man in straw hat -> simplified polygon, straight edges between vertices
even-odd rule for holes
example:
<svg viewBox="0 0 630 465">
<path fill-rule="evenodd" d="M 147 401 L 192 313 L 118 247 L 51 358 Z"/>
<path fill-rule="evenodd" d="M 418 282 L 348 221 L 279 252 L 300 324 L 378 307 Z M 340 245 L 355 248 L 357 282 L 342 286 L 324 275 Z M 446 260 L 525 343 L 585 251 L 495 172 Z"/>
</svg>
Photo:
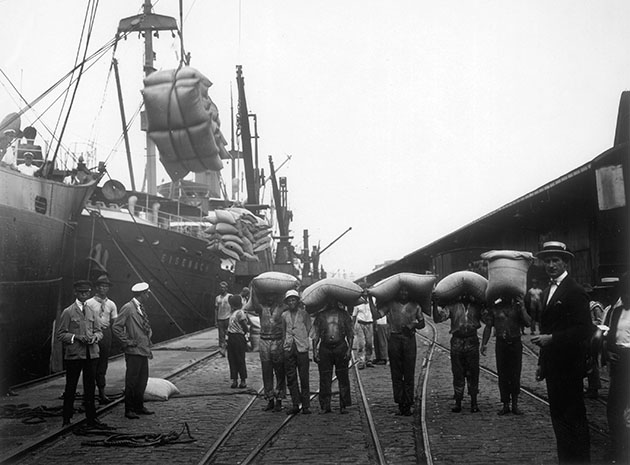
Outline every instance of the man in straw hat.
<svg viewBox="0 0 630 465">
<path fill-rule="evenodd" d="M 121 342 L 125 355 L 126 368 L 125 381 L 125 417 L 129 419 L 138 419 L 140 415 L 150 415 L 154 413 L 144 406 L 144 394 L 149 376 L 148 360 L 152 358 L 151 343 L 152 330 L 148 318 L 147 311 L 144 305 L 149 297 L 149 284 L 142 282 L 132 286 L 131 291 L 134 297 L 121 308 L 120 312 L 113 325 L 113 333 Z"/>
<path fill-rule="evenodd" d="M 99 394 L 99 400 L 101 404 L 105 404 L 111 401 L 105 394 L 106 379 L 106 374 L 108 366 L 108 360 L 111 352 L 112 338 L 112 325 L 113 321 L 118 315 L 116 304 L 107 296 L 110 288 L 112 284 L 107 275 L 103 274 L 94 281 L 95 295 L 85 303 L 93 310 L 99 321 L 103 337 L 99 342 L 99 359 L 96 369 L 96 383 Z"/>
<path fill-rule="evenodd" d="M 551 418 L 556 438 L 559 463 L 590 463 L 590 440 L 583 394 L 583 380 L 585 368 L 587 342 L 591 334 L 591 320 L 589 312 L 589 299 L 585 290 L 568 273 L 569 262 L 574 256 L 562 242 L 550 241 L 544 243 L 537 257 L 543 261 L 545 270 L 551 281 L 542 294 L 543 311 L 541 316 L 540 335 L 531 337 L 532 342 L 541 347 L 536 377 L 538 381 L 546 379 Z"/>
</svg>

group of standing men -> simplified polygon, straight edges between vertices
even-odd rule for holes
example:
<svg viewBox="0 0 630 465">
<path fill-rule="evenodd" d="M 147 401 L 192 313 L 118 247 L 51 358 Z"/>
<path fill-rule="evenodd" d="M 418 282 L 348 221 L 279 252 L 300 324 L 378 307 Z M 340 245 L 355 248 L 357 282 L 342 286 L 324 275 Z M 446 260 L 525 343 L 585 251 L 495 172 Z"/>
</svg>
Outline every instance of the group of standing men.
<svg viewBox="0 0 630 465">
<path fill-rule="evenodd" d="M 119 339 L 125 354 L 126 367 L 125 384 L 125 416 L 130 419 L 135 419 L 142 415 L 149 415 L 154 413 L 144 407 L 144 393 L 149 376 L 148 360 L 152 358 L 151 347 L 151 337 L 152 333 L 147 313 L 143 306 L 149 296 L 149 286 L 145 283 L 137 283 L 130 289 L 134 297 L 118 311 L 116 304 L 106 296 L 112 284 L 107 275 L 102 275 L 94 281 L 95 295 L 91 297 L 93 288 L 91 281 L 81 280 L 74 282 L 75 301 L 62 311 L 57 328 L 56 335 L 63 345 L 66 374 L 66 382 L 63 398 L 63 427 L 70 425 L 74 410 L 75 392 L 80 375 L 83 375 L 84 404 L 88 427 L 112 429 L 97 419 L 95 401 L 96 388 L 98 388 L 100 404 L 111 402 L 105 392 L 107 368 L 113 337 Z"/>
<path fill-rule="evenodd" d="M 289 290 L 282 296 L 272 293 L 260 294 L 248 309 L 260 318 L 260 334 L 259 351 L 263 381 L 263 393 L 267 402 L 263 411 L 281 411 L 287 388 L 291 396 L 292 406 L 287 410 L 287 414 L 310 414 L 309 351 L 312 345 L 313 359 L 318 366 L 319 376 L 319 401 L 321 413 L 331 413 L 332 384 L 333 372 L 337 378 L 339 386 L 339 412 L 344 415 L 352 402 L 350 393 L 349 370 L 355 336 L 359 338 L 359 368 L 377 363 L 384 364 L 389 358 L 394 398 L 399 407 L 398 415 L 411 415 L 414 391 L 416 351 L 415 331 L 424 327 L 425 322 L 419 305 L 409 300 L 408 289 L 402 288 L 394 299 L 376 304 L 365 291 L 363 297 L 367 301 L 350 313 L 347 305 L 336 299 L 329 299 L 326 305 L 312 318 L 301 301 L 299 291 Z M 377 337 L 381 339 L 376 359 L 372 362 L 372 322 L 377 320 Z M 230 357 L 229 329 L 227 349 L 232 381 L 232 387 L 236 387 L 236 372 Z M 216 299 L 217 308 L 223 300 L 230 301 L 232 295 L 228 293 L 226 283 L 225 290 Z M 219 332 L 219 346 L 223 347 L 222 332 Z M 238 312 L 237 308 L 232 307 L 233 316 Z"/>
<path fill-rule="evenodd" d="M 443 308 L 434 305 L 433 316 L 436 322 L 451 319 L 451 359 L 455 404 L 451 411 L 460 412 L 466 382 L 471 400 L 471 412 L 478 412 L 477 395 L 479 388 L 479 353 L 485 356 L 487 344 L 494 328 L 496 339 L 496 360 L 502 406 L 498 414 L 523 414 L 518 405 L 522 359 L 521 329 L 531 325 L 532 342 L 540 347 L 536 380 L 546 382 L 552 424 L 556 438 L 559 463 L 590 463 L 590 439 L 585 405 L 583 380 L 586 372 L 587 353 L 596 329 L 591 320 L 588 294 L 568 273 L 570 261 L 574 256 L 562 242 L 548 241 L 537 254 L 550 280 L 549 286 L 542 290 L 535 285 L 525 297 L 518 295 L 504 296 L 487 303 L 486 307 L 469 295 L 464 295 L 456 302 Z M 607 412 L 611 443 L 608 459 L 615 463 L 629 463 L 630 417 L 630 304 L 628 273 L 620 278 L 618 293 L 603 319 L 605 332 L 603 352 L 609 366 L 610 382 Z M 485 326 L 480 347 L 477 332 L 483 322 Z M 540 332 L 534 336 L 537 321 Z"/>
</svg>

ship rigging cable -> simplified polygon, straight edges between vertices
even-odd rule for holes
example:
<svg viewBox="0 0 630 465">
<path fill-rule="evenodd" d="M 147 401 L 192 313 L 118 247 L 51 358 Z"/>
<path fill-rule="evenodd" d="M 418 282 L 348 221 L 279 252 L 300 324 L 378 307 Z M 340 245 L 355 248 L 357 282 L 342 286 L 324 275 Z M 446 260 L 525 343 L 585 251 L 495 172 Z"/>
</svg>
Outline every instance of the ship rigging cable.
<svg viewBox="0 0 630 465">
<path fill-rule="evenodd" d="M 111 231 L 106 224 L 103 218 L 101 217 L 103 225 L 105 229 L 112 239 L 113 242 L 129 266 L 133 271 L 139 279 L 143 279 L 140 273 L 123 250 Z M 156 297 L 155 299 L 160 307 L 173 323 L 181 333 L 182 335 L 186 332 L 179 326 L 174 318 Z M 153 293 L 153 294 L 155 298 L 155 294 Z"/>
</svg>

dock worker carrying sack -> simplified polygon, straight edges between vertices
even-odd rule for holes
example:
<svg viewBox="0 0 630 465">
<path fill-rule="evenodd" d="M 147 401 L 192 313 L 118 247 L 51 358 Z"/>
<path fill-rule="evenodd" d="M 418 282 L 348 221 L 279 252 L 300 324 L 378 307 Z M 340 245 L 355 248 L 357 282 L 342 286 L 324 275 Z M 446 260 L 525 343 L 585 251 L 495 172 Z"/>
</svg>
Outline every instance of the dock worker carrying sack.
<svg viewBox="0 0 630 465">
<path fill-rule="evenodd" d="M 254 305 L 259 303 L 261 295 L 272 294 L 276 294 L 282 297 L 289 290 L 298 288 L 300 282 L 298 278 L 286 273 L 270 271 L 271 272 L 264 272 L 253 278 L 249 286 L 251 294 L 250 298 L 244 308 L 245 311 L 249 311 Z"/>
<path fill-rule="evenodd" d="M 533 254 L 529 252 L 506 250 L 494 250 L 481 254 L 481 258 L 488 261 L 488 285 L 486 291 L 486 302 L 492 302 L 500 297 L 513 297 L 518 296 L 523 297 L 527 290 L 527 272 L 534 259 Z"/>
<path fill-rule="evenodd" d="M 431 295 L 436 278 L 436 275 L 424 275 L 412 273 L 399 273 L 382 280 L 378 282 L 368 289 L 368 293 L 377 299 L 377 306 L 381 303 L 393 300 L 398 294 L 401 288 L 404 287 L 409 291 L 409 300 L 416 302 L 420 305 L 424 313 L 430 314 L 430 303 Z"/>
<path fill-rule="evenodd" d="M 310 313 L 314 313 L 322 309 L 332 299 L 337 300 L 348 306 L 354 306 L 359 300 L 364 290 L 359 285 L 351 281 L 339 278 L 326 278 L 312 284 L 303 291 L 302 296 L 302 300 L 306 306 L 306 310 Z"/>
<path fill-rule="evenodd" d="M 464 270 L 451 273 L 438 282 L 434 291 L 434 296 L 437 303 L 442 306 L 450 304 L 457 301 L 461 296 L 466 295 L 472 296 L 477 300 L 481 302 L 485 302 L 486 290 L 489 282 L 486 278 L 475 272 Z"/>
</svg>

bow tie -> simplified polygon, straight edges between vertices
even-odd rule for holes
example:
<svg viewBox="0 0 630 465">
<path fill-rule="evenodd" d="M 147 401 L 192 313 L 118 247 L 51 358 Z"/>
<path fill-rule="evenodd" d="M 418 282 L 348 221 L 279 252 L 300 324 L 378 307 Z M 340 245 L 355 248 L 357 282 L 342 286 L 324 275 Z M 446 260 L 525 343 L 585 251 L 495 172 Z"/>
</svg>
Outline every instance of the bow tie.
<svg viewBox="0 0 630 465">
<path fill-rule="evenodd" d="M 559 280 L 555 279 L 550 279 L 550 285 L 554 285 L 559 286 L 560 282 Z"/>
</svg>

